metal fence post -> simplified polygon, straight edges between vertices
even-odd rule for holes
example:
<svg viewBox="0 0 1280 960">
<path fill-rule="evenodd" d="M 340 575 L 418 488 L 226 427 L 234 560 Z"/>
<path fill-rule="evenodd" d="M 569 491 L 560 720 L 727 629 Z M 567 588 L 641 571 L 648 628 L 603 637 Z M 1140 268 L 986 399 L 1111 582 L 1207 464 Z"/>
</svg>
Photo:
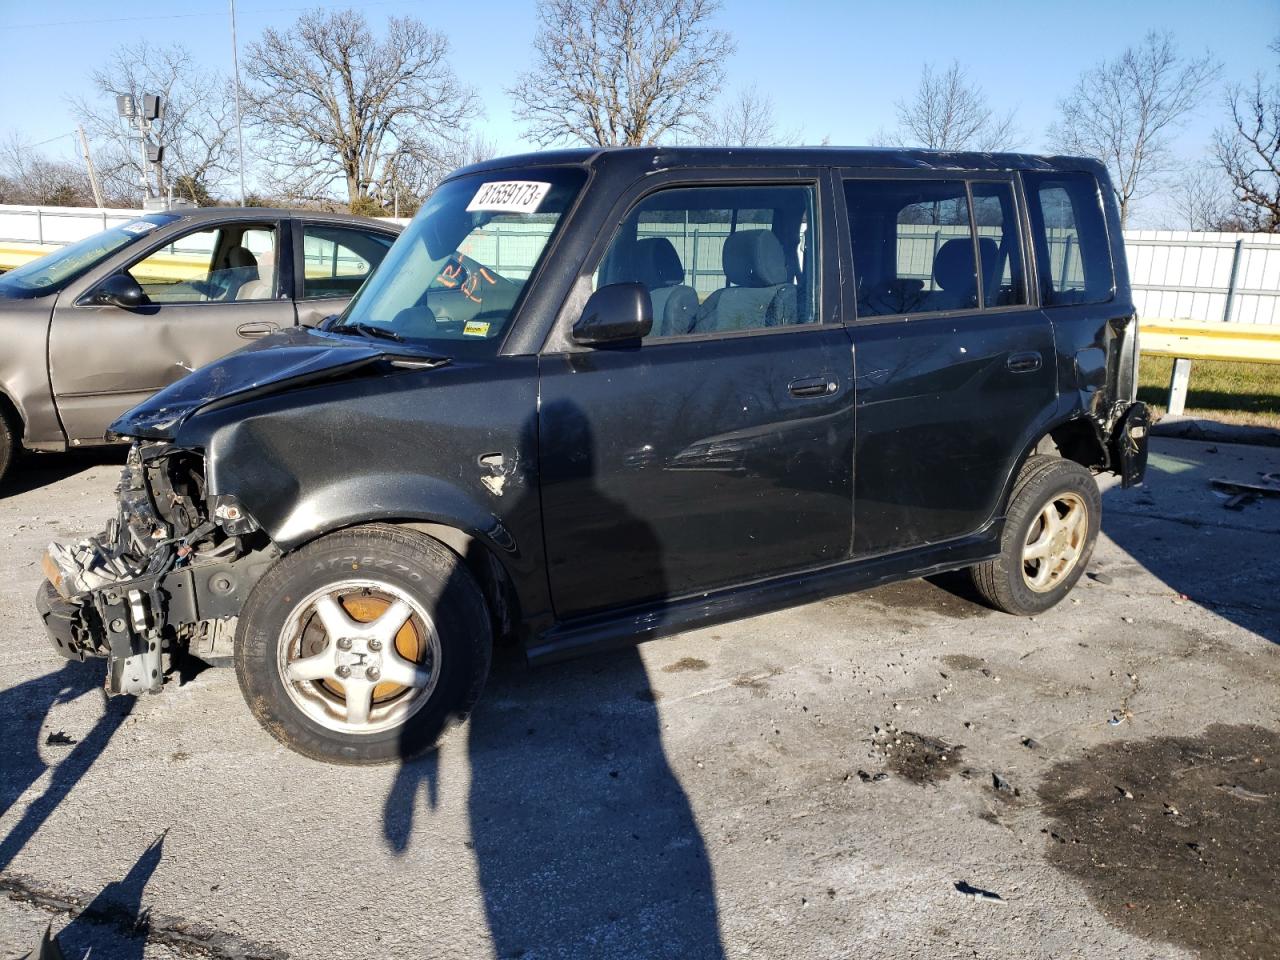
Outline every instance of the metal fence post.
<svg viewBox="0 0 1280 960">
<path fill-rule="evenodd" d="M 38 244 L 43 245 L 44 242 L 43 231 L 42 212 L 38 207 L 36 210 L 37 232 L 37 240 Z"/>
<path fill-rule="evenodd" d="M 1235 243 L 1232 263 L 1223 314 L 1223 322 L 1230 322 L 1233 303 L 1235 296 L 1239 269 L 1242 258 L 1244 239 L 1240 238 Z"/>
<path fill-rule="evenodd" d="M 1171 380 L 1168 402 L 1168 416 L 1179 416 L 1183 414 L 1188 390 L 1191 365 L 1191 360 L 1186 358 L 1177 358 L 1174 363 Z"/>
</svg>

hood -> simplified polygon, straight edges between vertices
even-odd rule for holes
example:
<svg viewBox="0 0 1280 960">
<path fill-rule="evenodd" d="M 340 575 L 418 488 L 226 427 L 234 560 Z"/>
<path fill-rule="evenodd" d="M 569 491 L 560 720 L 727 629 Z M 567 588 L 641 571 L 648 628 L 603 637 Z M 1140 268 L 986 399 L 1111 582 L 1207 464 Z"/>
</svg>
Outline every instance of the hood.
<svg viewBox="0 0 1280 960">
<path fill-rule="evenodd" d="M 365 373 L 386 372 L 386 365 L 421 368 L 443 365 L 449 361 L 409 344 L 392 344 L 351 336 L 342 336 L 306 328 L 292 328 L 256 342 L 236 352 L 204 366 L 163 389 L 116 420 L 108 429 L 115 436 L 157 440 L 172 440 L 183 423 L 201 409 L 228 404 L 322 381 Z"/>
</svg>

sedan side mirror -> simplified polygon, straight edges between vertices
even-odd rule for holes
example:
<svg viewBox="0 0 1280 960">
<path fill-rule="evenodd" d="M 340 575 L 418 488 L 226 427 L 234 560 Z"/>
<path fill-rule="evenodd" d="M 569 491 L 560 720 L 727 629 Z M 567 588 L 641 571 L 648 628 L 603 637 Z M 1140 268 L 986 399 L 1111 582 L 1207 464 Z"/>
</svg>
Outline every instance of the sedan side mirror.
<svg viewBox="0 0 1280 960">
<path fill-rule="evenodd" d="M 147 297 L 141 286 L 127 273 L 118 273 L 107 278 L 94 291 L 90 302 L 100 305 L 111 305 L 126 309 L 134 309 L 147 302 Z"/>
<path fill-rule="evenodd" d="M 598 345 L 642 340 L 652 329 L 652 301 L 647 287 L 637 282 L 624 282 L 602 286 L 589 297 L 581 315 L 573 326 L 571 334 L 574 341 L 581 344 Z"/>
</svg>

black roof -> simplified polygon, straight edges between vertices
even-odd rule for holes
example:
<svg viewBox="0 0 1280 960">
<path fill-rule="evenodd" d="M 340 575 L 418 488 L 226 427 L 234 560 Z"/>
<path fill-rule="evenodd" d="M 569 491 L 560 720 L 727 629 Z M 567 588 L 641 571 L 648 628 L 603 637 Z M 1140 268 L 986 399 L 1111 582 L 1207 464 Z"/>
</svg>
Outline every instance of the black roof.
<svg viewBox="0 0 1280 960">
<path fill-rule="evenodd" d="M 209 207 L 181 207 L 160 211 L 147 211 L 142 215 L 156 214 L 181 218 L 188 221 L 223 220 L 248 220 L 264 218 L 282 219 L 302 217 L 313 220 L 364 226 L 378 226 L 394 231 L 403 230 L 402 225 L 390 220 L 353 215 L 344 213 L 292 208 L 248 207 L 233 207 L 213 206 Z"/>
<path fill-rule="evenodd" d="M 679 166 L 745 166 L 772 167 L 827 165 L 854 167 L 932 170 L 1030 171 L 1085 170 L 1096 172 L 1102 169 L 1098 161 L 1081 157 L 1047 156 L 1020 153 L 962 152 L 896 148 L 819 146 L 807 147 L 747 147 L 661 146 L 558 149 L 496 158 L 463 168 L 455 174 L 484 172 L 529 165 L 598 165 L 636 173 Z"/>
</svg>

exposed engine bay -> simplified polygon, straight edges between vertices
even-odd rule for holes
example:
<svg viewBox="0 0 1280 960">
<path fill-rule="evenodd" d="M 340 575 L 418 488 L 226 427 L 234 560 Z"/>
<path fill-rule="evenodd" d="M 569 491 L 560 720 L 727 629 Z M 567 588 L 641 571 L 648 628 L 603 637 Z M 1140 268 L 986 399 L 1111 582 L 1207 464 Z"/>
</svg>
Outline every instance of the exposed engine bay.
<svg viewBox="0 0 1280 960">
<path fill-rule="evenodd" d="M 133 444 L 117 490 L 119 511 L 101 534 L 72 544 L 50 543 L 42 564 L 47 578 L 36 600 L 53 645 L 68 659 L 107 658 L 106 690 L 109 694 L 159 693 L 164 681 L 166 656 L 181 649 L 211 661 L 229 656 L 234 621 L 250 588 L 279 554 L 233 496 L 206 497 L 203 458 L 166 442 Z"/>
</svg>

